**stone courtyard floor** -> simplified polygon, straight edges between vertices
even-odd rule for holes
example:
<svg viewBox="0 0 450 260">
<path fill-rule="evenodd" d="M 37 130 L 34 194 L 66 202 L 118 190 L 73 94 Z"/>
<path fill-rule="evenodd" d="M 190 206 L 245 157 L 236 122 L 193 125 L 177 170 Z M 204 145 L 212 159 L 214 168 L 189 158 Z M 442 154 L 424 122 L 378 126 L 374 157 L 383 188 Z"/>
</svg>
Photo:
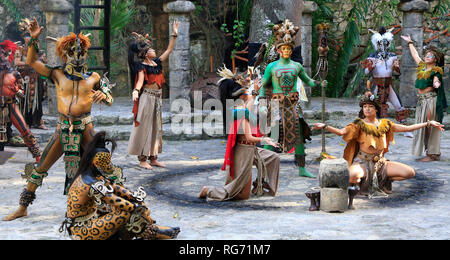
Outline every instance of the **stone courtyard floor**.
<svg viewBox="0 0 450 260">
<path fill-rule="evenodd" d="M 170 138 L 165 141 L 160 159 L 167 164 L 167 168 L 149 171 L 138 168 L 137 158 L 127 154 L 127 138 L 119 138 L 118 147 L 113 157 L 113 162 L 124 169 L 128 187 L 134 190 L 143 185 L 148 195 L 146 201 L 152 216 L 159 224 L 181 227 L 178 239 L 186 240 L 273 239 L 450 239 L 450 166 L 450 134 L 447 130 L 443 135 L 441 145 L 442 158 L 441 162 L 421 163 L 415 161 L 416 157 L 410 155 L 412 140 L 400 134 L 395 134 L 395 144 L 391 146 L 386 158 L 410 165 L 416 170 L 416 178 L 393 184 L 393 194 L 388 198 L 369 199 L 359 196 L 355 200 L 356 210 L 340 213 L 308 212 L 309 202 L 304 193 L 310 189 L 318 189 L 318 179 L 299 178 L 293 162 L 293 155 L 281 155 L 280 185 L 277 196 L 252 197 L 246 201 L 232 201 L 220 203 L 209 203 L 196 197 L 203 185 L 222 185 L 225 177 L 221 169 L 226 144 L 223 138 L 199 138 L 195 140 Z M 63 194 L 64 174 L 64 164 L 60 159 L 50 171 L 43 185 L 37 192 L 37 200 L 29 207 L 28 216 L 11 222 L 0 221 L 0 239 L 70 239 L 67 235 L 58 232 L 66 210 L 66 198 Z M 0 166 L 0 219 L 17 208 L 20 193 L 26 184 L 20 177 L 25 163 L 32 161 L 31 155 L 23 148 L 5 147 L 6 151 L 16 152 L 6 164 Z M 342 127 L 353 120 L 359 110 L 354 100 L 345 102 L 330 101 L 329 109 L 334 113 L 327 122 L 331 125 Z M 314 135 L 311 142 L 307 144 L 307 169 L 318 176 L 319 163 L 315 159 L 319 156 L 321 148 L 320 135 Z M 334 156 L 342 156 L 344 144 L 341 138 L 331 135 L 326 135 L 327 151 Z M 314 114 L 319 106 L 317 100 L 305 114 Z M 121 127 L 131 130 L 129 122 Z M 46 140 L 41 140 L 43 149 Z M 310 115 L 311 122 L 316 116 Z M 443 119 L 448 123 L 450 118 Z"/>
</svg>

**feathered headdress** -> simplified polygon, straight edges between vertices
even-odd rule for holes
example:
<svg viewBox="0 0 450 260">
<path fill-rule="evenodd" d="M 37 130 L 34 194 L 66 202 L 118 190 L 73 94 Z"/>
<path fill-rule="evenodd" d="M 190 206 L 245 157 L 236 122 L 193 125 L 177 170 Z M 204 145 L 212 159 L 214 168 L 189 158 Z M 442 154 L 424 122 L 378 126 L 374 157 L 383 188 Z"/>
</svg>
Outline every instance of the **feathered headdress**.
<svg viewBox="0 0 450 260">
<path fill-rule="evenodd" d="M 392 32 L 395 28 L 394 27 L 390 29 L 387 32 L 386 29 L 383 27 L 382 27 L 379 32 L 369 29 L 369 31 L 373 34 L 371 38 L 371 41 L 375 50 L 377 51 L 381 48 L 384 43 L 385 42 L 387 42 L 390 46 L 390 43 L 394 40 L 394 36 L 392 33 Z"/>
<path fill-rule="evenodd" d="M 6 52 L 9 57 L 9 62 L 12 62 L 14 59 L 14 54 L 16 51 L 18 47 L 17 48 L 17 44 L 9 40 L 5 40 L 5 41 L 0 43 L 0 47 Z"/>
<path fill-rule="evenodd" d="M 220 88 L 221 98 L 223 100 L 231 98 L 235 99 L 246 92 L 249 88 L 250 82 L 248 81 L 246 76 L 242 73 L 235 74 L 224 65 L 224 67 L 218 69 L 218 75 L 222 78 L 217 82 Z M 233 84 L 230 84 L 226 80 L 232 80 Z"/>
<path fill-rule="evenodd" d="M 146 51 L 150 48 L 152 48 L 152 44 L 151 41 L 149 34 L 147 34 L 144 36 L 133 31 L 132 35 L 134 39 L 133 43 L 130 45 L 129 50 L 136 54 L 138 58 L 143 59 Z"/>
<path fill-rule="evenodd" d="M 275 44 L 276 48 L 278 48 L 284 45 L 288 45 L 292 47 L 293 50 L 295 47 L 295 43 L 294 39 L 299 30 L 299 26 L 294 26 L 294 24 L 287 19 L 281 24 L 277 24 L 273 26 L 272 30 L 275 37 Z"/>
</svg>

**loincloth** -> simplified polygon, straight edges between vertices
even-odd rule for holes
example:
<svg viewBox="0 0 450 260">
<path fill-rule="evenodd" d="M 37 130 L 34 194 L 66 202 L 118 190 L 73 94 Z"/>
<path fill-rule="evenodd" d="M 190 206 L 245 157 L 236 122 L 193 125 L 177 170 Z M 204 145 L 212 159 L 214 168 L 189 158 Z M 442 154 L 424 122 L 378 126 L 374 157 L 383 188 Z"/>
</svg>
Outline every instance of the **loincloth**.
<svg viewBox="0 0 450 260">
<path fill-rule="evenodd" d="M 62 114 L 59 114 L 58 124 L 61 130 L 61 142 L 64 155 L 66 178 L 64 194 L 67 194 L 69 186 L 72 182 L 78 170 L 81 159 L 81 149 L 82 139 L 83 133 L 87 125 L 92 123 L 92 118 L 89 112 L 80 116 L 76 117 L 69 117 Z"/>
<path fill-rule="evenodd" d="M 360 165 L 364 172 L 364 176 L 361 180 L 360 185 L 362 195 L 367 193 L 370 199 L 374 196 L 387 196 L 386 191 L 392 191 L 392 182 L 387 175 L 387 160 L 382 155 L 373 155 L 369 154 L 359 151 L 357 155 L 354 159 L 352 165 Z"/>
</svg>

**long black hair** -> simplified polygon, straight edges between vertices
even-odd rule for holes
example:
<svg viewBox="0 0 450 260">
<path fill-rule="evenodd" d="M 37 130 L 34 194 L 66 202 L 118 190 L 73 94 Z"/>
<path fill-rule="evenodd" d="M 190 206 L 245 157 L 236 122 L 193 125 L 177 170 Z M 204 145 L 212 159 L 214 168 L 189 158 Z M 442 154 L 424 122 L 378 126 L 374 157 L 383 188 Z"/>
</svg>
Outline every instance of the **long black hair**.
<svg viewBox="0 0 450 260">
<path fill-rule="evenodd" d="M 92 164 L 93 159 L 98 152 L 107 152 L 112 154 L 115 150 L 117 146 L 117 144 L 115 140 L 107 138 L 105 130 L 97 133 L 84 151 L 82 156 L 78 170 L 73 180 L 73 181 L 79 176 L 88 171 Z M 111 145 L 111 151 L 108 150 L 106 146 L 109 142 Z M 97 170 L 92 171 L 96 176 L 100 174 Z M 69 187 L 74 183 L 72 182 Z"/>
<path fill-rule="evenodd" d="M 148 50 L 151 46 L 142 41 L 137 41 L 132 43 L 131 43 L 128 48 L 128 61 L 131 85 L 131 89 L 134 89 L 137 72 L 137 63 L 141 62 L 145 59 L 145 55 Z M 137 55 L 138 60 L 134 59 Z"/>
</svg>

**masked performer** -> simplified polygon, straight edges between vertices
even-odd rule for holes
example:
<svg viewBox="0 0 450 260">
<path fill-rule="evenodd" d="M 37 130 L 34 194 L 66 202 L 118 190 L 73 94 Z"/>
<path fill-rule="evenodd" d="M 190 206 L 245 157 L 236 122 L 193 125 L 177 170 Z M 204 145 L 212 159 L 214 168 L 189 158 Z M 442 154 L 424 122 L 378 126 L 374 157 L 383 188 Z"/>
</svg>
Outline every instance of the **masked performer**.
<svg viewBox="0 0 450 260">
<path fill-rule="evenodd" d="M 443 77 L 443 72 L 444 58 L 442 53 L 435 47 L 431 45 L 424 49 L 425 56 L 424 60 L 421 59 L 412 41 L 410 36 L 402 36 L 403 39 L 408 42 L 409 48 L 412 56 L 418 66 L 417 71 L 417 78 L 415 83 L 418 93 L 418 101 L 415 116 L 416 123 L 426 122 L 430 120 L 435 120 L 442 123 L 445 112 L 448 106 L 445 94 L 445 90 L 442 83 Z M 440 161 L 440 145 L 441 133 L 435 129 L 423 129 L 415 133 L 413 141 L 412 153 L 417 156 L 421 156 L 425 149 L 426 157 L 419 160 L 423 162 L 436 161 Z"/>
<path fill-rule="evenodd" d="M 394 107 L 396 112 L 396 120 L 400 123 L 406 125 L 409 114 L 409 110 L 403 108 L 392 86 L 393 83 L 392 76 L 394 70 L 398 73 L 400 72 L 400 68 L 397 56 L 393 53 L 389 51 L 392 40 L 395 38 L 391 32 L 394 28 L 393 28 L 388 31 L 382 26 L 379 32 L 368 29 L 373 35 L 371 39 L 374 48 L 376 52 L 371 54 L 364 62 L 361 62 L 362 66 L 365 70 L 366 75 L 372 74 L 373 78 L 372 84 L 374 88 L 373 93 L 379 96 L 382 103 L 380 114 L 382 118 L 387 118 L 389 105 L 387 104 L 388 100 Z M 414 136 L 409 132 L 405 132 L 404 136 L 412 138 Z"/>
<path fill-rule="evenodd" d="M 156 58 L 155 50 L 151 48 L 150 41 L 147 34 L 146 38 L 137 34 L 138 40 L 129 47 L 129 64 L 132 75 L 132 81 L 134 78 L 134 88 L 132 96 L 134 103 L 133 111 L 134 117 L 134 127 L 129 140 L 128 151 L 130 155 L 137 155 L 140 163 L 140 167 L 147 169 L 152 169 L 152 166 L 165 167 L 165 164 L 158 161 L 158 155 L 162 150 L 162 85 L 165 81 L 162 68 L 162 62 L 168 58 L 173 49 L 178 32 L 179 23 L 176 20 L 173 24 L 173 33 L 167 49 L 159 58 Z M 134 60 L 135 53 L 140 61 L 136 63 Z M 146 161 L 149 160 L 150 164 Z"/>
<path fill-rule="evenodd" d="M 363 96 L 360 102 L 361 110 L 359 114 L 359 118 L 342 129 L 337 129 L 322 123 L 318 123 L 314 125 L 313 130 L 324 129 L 330 132 L 343 137 L 343 140 L 348 143 L 344 151 L 344 157 L 347 161 L 349 166 L 350 182 L 353 185 L 360 184 L 361 193 L 366 194 L 370 197 L 374 195 L 385 195 L 391 193 L 392 185 L 392 181 L 400 181 L 409 179 L 414 177 L 415 173 L 414 169 L 407 165 L 400 163 L 387 160 L 384 156 L 388 151 L 390 143 L 394 141 L 394 132 L 403 132 L 412 131 L 428 127 L 443 131 L 443 125 L 434 121 L 407 126 L 400 124 L 396 124 L 387 119 L 378 119 L 382 108 L 379 98 L 369 93 Z"/>
<path fill-rule="evenodd" d="M 176 238 L 180 230 L 179 228 L 160 227 L 156 225 L 150 216 L 150 212 L 144 202 L 146 194 L 141 186 L 136 192 L 132 192 L 123 186 L 124 179 L 122 169 L 113 165 L 111 161 L 111 157 L 116 145 L 115 141 L 106 139 L 106 132 L 100 132 L 94 136 L 92 141 L 87 147 L 84 153 L 76 176 L 70 187 L 68 195 L 66 219 L 61 227 L 60 232 L 66 229 L 73 239 L 80 240 L 130 239 L 167 239 Z M 106 148 L 107 142 L 112 144 L 111 152 Z"/>
<path fill-rule="evenodd" d="M 49 130 L 44 124 L 42 118 L 43 115 L 42 104 L 44 93 L 44 86 L 45 82 L 37 72 L 33 68 L 26 64 L 26 53 L 27 49 L 25 47 L 21 46 L 18 51 L 16 51 L 15 59 L 14 63 L 18 70 L 21 74 L 24 82 L 24 90 L 25 98 L 23 104 L 22 110 L 26 121 L 29 126 L 35 128 L 46 130 Z M 39 60 L 43 61 L 41 58 L 44 52 L 39 52 Z M 26 46 L 30 39 L 31 38 L 27 37 L 25 39 Z"/>
<path fill-rule="evenodd" d="M 232 112 L 233 120 L 228 133 L 228 140 L 224 164 L 222 169 L 227 172 L 225 186 L 221 187 L 203 187 L 199 195 L 200 198 L 206 198 L 210 201 L 222 201 L 234 199 L 241 200 L 249 199 L 251 193 L 252 179 L 252 166 L 256 165 L 258 169 L 258 176 L 253 185 L 252 193 L 260 196 L 264 194 L 264 188 L 271 196 L 275 196 L 278 188 L 280 159 L 278 155 L 274 152 L 256 147 L 255 144 L 261 142 L 276 147 L 278 146 L 270 138 L 262 136 L 257 125 L 256 117 L 252 114 L 248 108 L 253 106 L 254 96 L 248 90 L 250 80 L 241 75 L 235 75 L 229 70 L 225 68 L 219 70 L 219 75 L 223 77 L 219 82 L 221 100 L 225 109 L 227 100 L 234 100 L 236 104 Z"/>
<path fill-rule="evenodd" d="M 23 96 L 23 93 L 20 89 L 19 84 L 22 80 L 20 73 L 14 70 L 11 66 L 17 46 L 16 44 L 8 40 L 0 43 L 0 145 L 2 149 L 4 145 L 8 140 L 7 131 L 8 123 L 12 123 L 18 130 L 22 136 L 26 145 L 31 153 L 36 162 L 39 162 L 41 154 L 39 146 L 34 136 L 27 125 L 16 103 L 16 96 Z"/>
<path fill-rule="evenodd" d="M 90 113 L 92 104 L 102 102 L 110 106 L 113 100 L 108 86 L 100 86 L 100 77 L 96 72 L 91 73 L 87 71 L 87 52 L 90 46 L 90 41 L 86 36 L 80 33 L 79 35 L 71 34 L 58 39 L 56 52 L 64 65 L 60 67 L 52 68 L 37 60 L 37 56 L 39 51 L 38 38 L 44 28 L 39 26 L 35 18 L 28 26 L 31 37 L 28 45 L 27 64 L 39 73 L 53 81 L 55 85 L 58 105 L 59 119 L 56 131 L 48 143 L 43 153 L 41 160 L 38 165 L 27 164 L 25 168 L 25 174 L 28 184 L 21 196 L 18 210 L 5 218 L 3 220 L 11 220 L 27 215 L 27 208 L 35 198 L 35 190 L 42 185 L 43 179 L 48 175 L 47 170 L 64 154 L 66 177 L 64 193 L 66 194 L 68 186 L 72 181 L 77 171 L 81 157 L 81 147 L 85 147 L 92 139 L 94 135 L 94 129 Z"/>
<path fill-rule="evenodd" d="M 326 80 L 321 83 L 310 78 L 306 73 L 303 67 L 300 63 L 291 60 L 291 56 L 295 45 L 294 39 L 299 28 L 294 26 L 288 19 L 283 24 L 274 26 L 273 30 L 275 37 L 275 47 L 280 55 L 280 59 L 269 64 L 265 70 L 259 94 L 260 99 L 267 98 L 266 88 L 271 84 L 272 88 L 271 101 L 279 101 L 281 122 L 278 130 L 278 126 L 272 127 L 272 134 L 275 132 L 279 133 L 279 139 L 282 146 L 283 152 L 291 152 L 295 147 L 295 158 L 299 168 L 299 176 L 309 177 L 314 178 L 315 176 L 306 170 L 305 154 L 305 143 L 306 139 L 310 140 L 310 129 L 303 117 L 301 109 L 298 104 L 299 98 L 299 94 L 297 90 L 297 83 L 298 77 L 309 86 L 313 87 L 323 83 L 326 87 Z M 263 111 L 266 108 L 262 107 Z"/>
</svg>

